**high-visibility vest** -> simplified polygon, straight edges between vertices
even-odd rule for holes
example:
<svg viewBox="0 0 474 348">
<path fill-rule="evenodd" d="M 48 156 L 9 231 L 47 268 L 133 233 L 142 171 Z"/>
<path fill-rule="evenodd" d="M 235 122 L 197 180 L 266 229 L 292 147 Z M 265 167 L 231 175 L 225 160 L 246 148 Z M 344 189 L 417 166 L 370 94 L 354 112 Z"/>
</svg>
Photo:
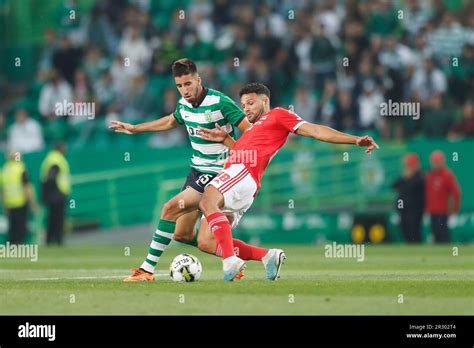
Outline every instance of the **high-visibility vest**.
<svg viewBox="0 0 474 348">
<path fill-rule="evenodd" d="M 1 180 L 3 193 L 4 197 L 4 202 L 5 208 L 9 209 L 13 209 L 22 207 L 26 204 L 28 199 L 25 190 L 23 182 L 23 174 L 26 169 L 24 163 L 20 161 L 8 160 L 3 167 L 2 172 L 2 176 Z"/>
<path fill-rule="evenodd" d="M 69 165 L 63 154 L 59 151 L 55 150 L 51 150 L 48 154 L 41 166 L 41 170 L 40 177 L 43 183 L 46 181 L 49 170 L 56 164 L 59 168 L 59 172 L 56 179 L 56 183 L 59 189 L 64 195 L 69 196 L 71 187 L 70 180 L 70 176 Z"/>
</svg>

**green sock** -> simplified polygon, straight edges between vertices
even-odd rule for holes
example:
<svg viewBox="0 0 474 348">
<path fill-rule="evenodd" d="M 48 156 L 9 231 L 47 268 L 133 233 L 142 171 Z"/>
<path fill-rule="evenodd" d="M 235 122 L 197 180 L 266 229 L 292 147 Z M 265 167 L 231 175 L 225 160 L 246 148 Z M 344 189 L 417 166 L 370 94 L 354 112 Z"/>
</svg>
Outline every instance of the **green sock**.
<svg viewBox="0 0 474 348">
<path fill-rule="evenodd" d="M 173 234 L 175 230 L 176 222 L 160 219 L 157 229 L 154 234 L 153 239 L 150 245 L 147 257 L 140 267 L 141 268 L 148 272 L 153 273 L 158 262 L 163 252 L 170 243 L 173 237 Z"/>
</svg>

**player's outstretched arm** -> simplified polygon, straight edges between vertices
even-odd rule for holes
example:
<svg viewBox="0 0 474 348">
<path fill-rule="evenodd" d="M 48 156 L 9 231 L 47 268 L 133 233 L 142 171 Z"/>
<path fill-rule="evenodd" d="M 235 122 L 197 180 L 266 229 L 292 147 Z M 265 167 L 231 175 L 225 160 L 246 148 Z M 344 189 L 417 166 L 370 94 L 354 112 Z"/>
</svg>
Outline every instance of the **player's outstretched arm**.
<svg viewBox="0 0 474 348">
<path fill-rule="evenodd" d="M 171 114 L 156 120 L 135 125 L 119 121 L 113 120 L 109 123 L 108 129 L 112 129 L 116 132 L 128 134 L 135 134 L 147 132 L 157 132 L 169 130 L 175 128 L 179 125 L 174 116 Z"/>
<path fill-rule="evenodd" d="M 341 132 L 326 126 L 314 124 L 306 122 L 297 129 L 296 133 L 299 135 L 313 138 L 322 141 L 337 144 L 352 144 L 363 147 L 367 147 L 365 153 L 371 153 L 371 151 L 379 147 L 375 141 L 369 136 L 364 136 L 360 137 Z"/>
<path fill-rule="evenodd" d="M 206 141 L 220 142 L 222 143 L 230 149 L 232 149 L 233 145 L 234 145 L 235 141 L 225 130 L 216 123 L 214 129 L 210 129 L 199 127 L 199 130 L 203 139 L 208 140 Z"/>
</svg>

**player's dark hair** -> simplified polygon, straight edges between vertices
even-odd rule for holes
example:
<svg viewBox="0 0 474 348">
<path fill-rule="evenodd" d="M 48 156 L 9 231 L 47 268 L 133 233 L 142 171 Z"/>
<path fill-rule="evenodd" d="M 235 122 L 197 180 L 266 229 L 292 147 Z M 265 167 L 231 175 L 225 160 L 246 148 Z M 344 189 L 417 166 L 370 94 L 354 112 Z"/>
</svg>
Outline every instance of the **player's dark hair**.
<svg viewBox="0 0 474 348">
<path fill-rule="evenodd" d="M 173 63 L 172 68 L 173 77 L 179 77 L 185 75 L 192 74 L 196 74 L 197 72 L 197 68 L 195 64 L 192 60 L 185 58 L 177 60 Z"/>
<path fill-rule="evenodd" d="M 242 88 L 239 93 L 239 97 L 241 97 L 246 94 L 255 93 L 258 95 L 266 95 L 269 99 L 270 97 L 270 90 L 264 84 L 260 83 L 249 83 Z"/>
</svg>

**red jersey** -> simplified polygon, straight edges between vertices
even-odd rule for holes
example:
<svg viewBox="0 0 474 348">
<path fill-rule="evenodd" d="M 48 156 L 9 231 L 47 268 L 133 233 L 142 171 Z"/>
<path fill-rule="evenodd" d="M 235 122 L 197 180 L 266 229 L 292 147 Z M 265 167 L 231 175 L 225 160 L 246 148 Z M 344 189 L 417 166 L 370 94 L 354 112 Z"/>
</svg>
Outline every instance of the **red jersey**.
<svg viewBox="0 0 474 348">
<path fill-rule="evenodd" d="M 458 211 L 460 204 L 460 191 L 454 174 L 449 169 L 443 168 L 445 169 L 434 171 L 436 170 L 431 171 L 427 174 L 425 179 L 426 205 L 426 211 L 431 214 L 445 214 Z M 448 210 L 448 203 L 449 197 L 453 198 L 452 212 Z"/>
<path fill-rule="evenodd" d="M 290 132 L 295 133 L 298 128 L 305 122 L 300 116 L 288 110 L 279 107 L 271 110 L 267 113 L 260 116 L 252 126 L 244 132 L 242 136 L 235 142 L 225 167 L 227 168 L 232 164 L 236 164 L 240 163 L 245 165 L 254 179 L 259 189 L 260 187 L 260 181 L 267 166 L 271 159 L 284 144 L 286 141 Z"/>
</svg>

